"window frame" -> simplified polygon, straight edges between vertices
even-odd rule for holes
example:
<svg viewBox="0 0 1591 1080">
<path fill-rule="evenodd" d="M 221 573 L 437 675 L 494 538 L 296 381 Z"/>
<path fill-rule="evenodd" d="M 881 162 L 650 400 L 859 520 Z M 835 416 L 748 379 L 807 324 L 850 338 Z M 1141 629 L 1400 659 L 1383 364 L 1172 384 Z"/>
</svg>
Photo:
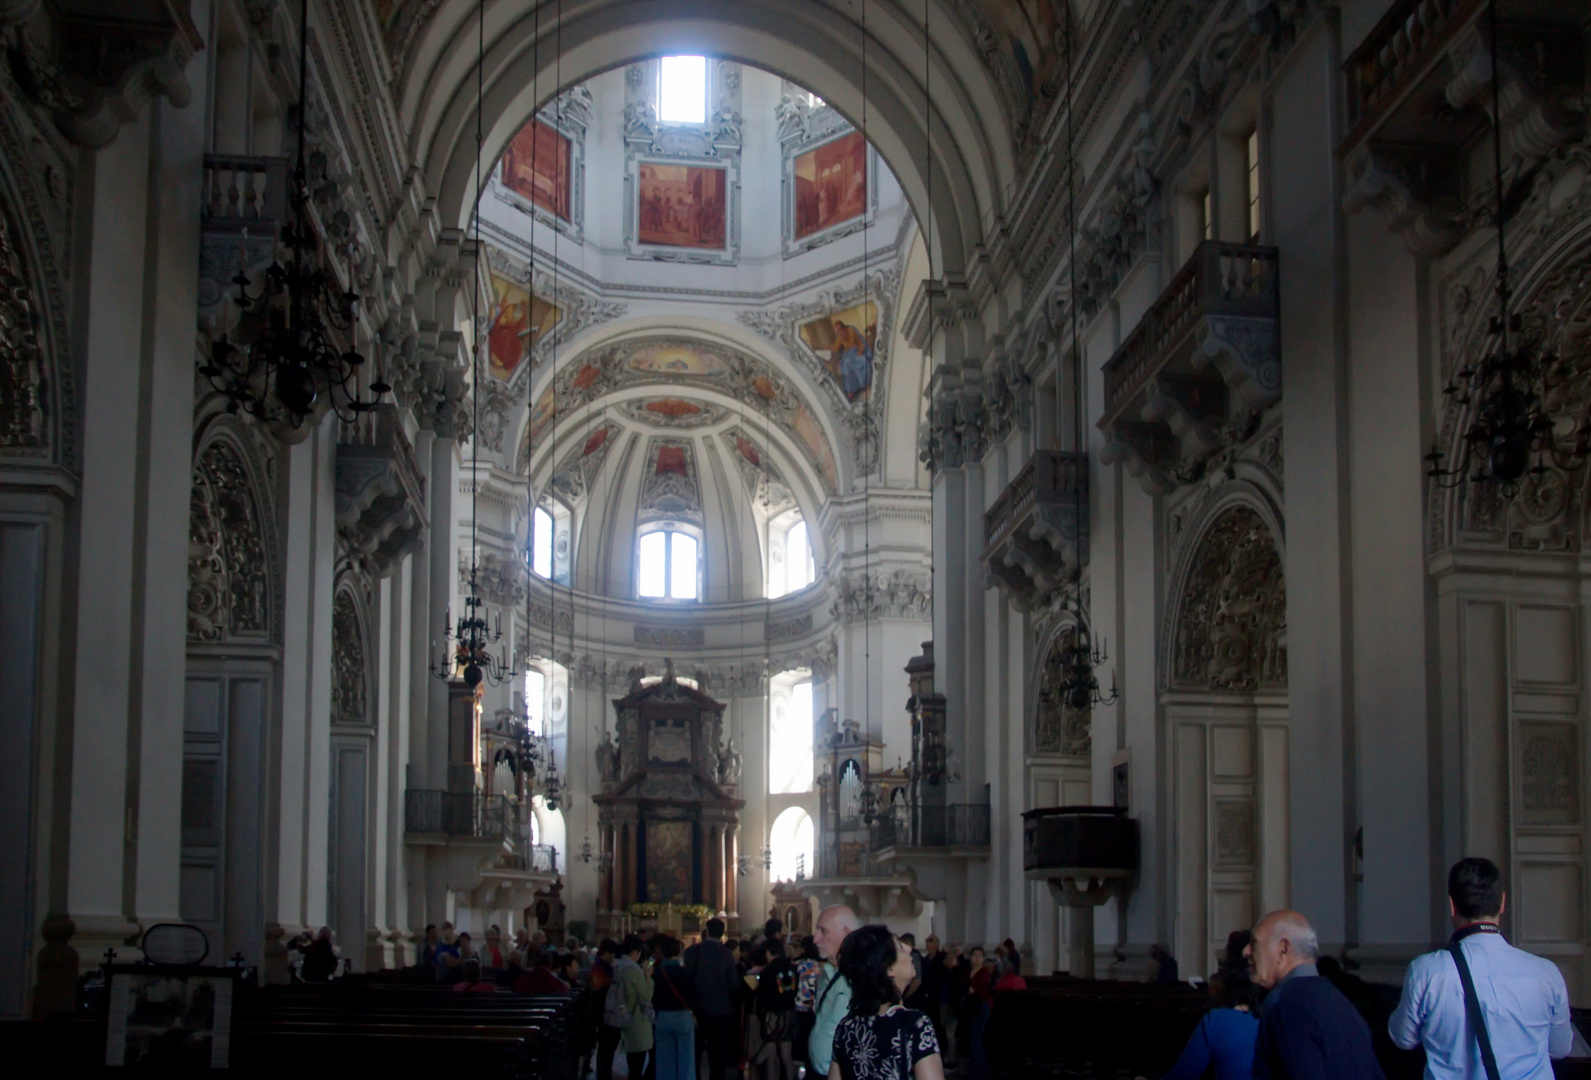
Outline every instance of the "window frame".
<svg viewBox="0 0 1591 1080">
<path fill-rule="evenodd" d="M 703 54 L 682 54 L 663 55 L 657 59 L 654 89 L 658 122 L 662 124 L 696 127 L 705 127 L 710 121 L 713 114 L 712 87 L 713 59 Z M 692 59 L 701 61 L 702 79 L 701 86 L 702 118 L 698 120 L 680 120 L 664 116 L 664 73 L 668 60 Z"/>
<path fill-rule="evenodd" d="M 636 598 L 647 602 L 688 604 L 701 602 L 704 590 L 703 573 L 705 539 L 693 529 L 682 527 L 679 523 L 670 522 L 645 528 L 637 532 L 634 558 Z M 641 544 L 648 536 L 663 534 L 663 594 L 659 596 L 643 594 L 641 590 Z M 673 596 L 674 557 L 673 552 L 673 539 L 676 535 L 686 537 L 695 545 L 695 594 L 690 597 Z"/>
</svg>

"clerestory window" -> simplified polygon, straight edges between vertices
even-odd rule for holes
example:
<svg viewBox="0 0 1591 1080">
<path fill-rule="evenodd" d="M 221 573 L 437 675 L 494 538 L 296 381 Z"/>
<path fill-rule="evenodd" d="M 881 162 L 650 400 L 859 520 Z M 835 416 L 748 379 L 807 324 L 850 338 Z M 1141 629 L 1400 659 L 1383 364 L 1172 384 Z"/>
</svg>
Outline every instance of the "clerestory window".
<svg viewBox="0 0 1591 1080">
<path fill-rule="evenodd" d="M 648 599 L 695 600 L 699 599 L 700 545 L 696 537 L 684 532 L 670 529 L 661 529 L 640 535 L 638 543 L 637 585 L 639 597 Z"/>
<path fill-rule="evenodd" d="M 707 117 L 707 60 L 701 56 L 665 56 L 659 61 L 658 116 L 663 123 L 705 124 Z"/>
</svg>

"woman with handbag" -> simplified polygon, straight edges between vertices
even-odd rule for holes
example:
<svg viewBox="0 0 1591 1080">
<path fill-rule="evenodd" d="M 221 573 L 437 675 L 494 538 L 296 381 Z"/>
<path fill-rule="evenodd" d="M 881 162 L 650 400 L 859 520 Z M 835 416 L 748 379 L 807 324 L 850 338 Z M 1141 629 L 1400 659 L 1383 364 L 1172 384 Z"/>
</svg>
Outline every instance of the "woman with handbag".
<svg viewBox="0 0 1591 1080">
<path fill-rule="evenodd" d="M 694 1080 L 696 1072 L 695 1017 L 697 994 L 694 980 L 681 961 L 681 943 L 670 935 L 654 939 L 661 961 L 655 971 L 653 1004 L 656 1014 L 654 1025 L 655 1044 L 656 1080 Z"/>
</svg>

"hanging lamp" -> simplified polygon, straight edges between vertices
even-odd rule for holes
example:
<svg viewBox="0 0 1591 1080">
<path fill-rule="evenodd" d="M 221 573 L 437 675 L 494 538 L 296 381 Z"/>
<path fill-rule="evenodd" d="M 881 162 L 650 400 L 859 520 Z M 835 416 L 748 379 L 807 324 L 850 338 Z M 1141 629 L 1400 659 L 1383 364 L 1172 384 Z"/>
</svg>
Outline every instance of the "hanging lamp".
<svg viewBox="0 0 1591 1080">
<path fill-rule="evenodd" d="M 1467 482 L 1482 486 L 1510 500 L 1524 484 L 1543 477 L 1554 466 L 1565 470 L 1580 467 L 1591 455 L 1591 425 L 1584 414 L 1566 431 L 1562 431 L 1548 404 L 1562 388 L 1558 357 L 1524 340 L 1521 314 L 1511 310 L 1512 293 L 1505 239 L 1506 214 L 1502 154 L 1502 109 L 1500 97 L 1498 4 L 1492 0 L 1488 13 L 1493 132 L 1494 221 L 1497 237 L 1496 314 L 1489 320 L 1496 349 L 1458 371 L 1442 393 L 1459 408 L 1470 410 L 1470 422 L 1452 467 L 1445 465 L 1446 455 L 1435 441 L 1425 458 L 1427 475 L 1439 488 L 1450 489 Z"/>
<path fill-rule="evenodd" d="M 285 265 L 278 259 L 266 270 L 263 285 L 252 294 L 246 269 L 247 231 L 242 236 L 234 300 L 241 313 L 263 315 L 267 324 L 250 343 L 235 346 L 224 332 L 212 345 L 209 360 L 198 369 L 214 389 L 227 398 L 230 411 L 241 410 L 266 423 L 282 423 L 297 429 L 323 406 L 347 424 L 373 409 L 392 388 L 379 378 L 368 384 L 369 398 L 362 397 L 357 383 L 366 358 L 358 351 L 360 297 L 353 290 L 342 288 L 318 257 L 320 246 L 310 219 L 310 194 L 306 167 L 307 114 L 308 2 L 301 0 L 297 149 L 290 196 L 293 221 L 282 228 L 281 243 L 290 253 Z"/>
<path fill-rule="evenodd" d="M 461 676 L 468 687 L 475 688 L 484 680 L 496 687 L 514 678 L 517 674 L 508 658 L 490 651 L 503 637 L 500 615 L 493 626 L 488 626 L 479 587 L 478 536 L 478 455 L 471 449 L 471 560 L 468 592 L 464 600 L 465 612 L 453 626 L 445 625 L 452 620 L 449 608 L 445 615 L 444 637 L 454 645 L 443 653 L 431 669 L 433 676 L 445 681 Z M 472 347 L 472 415 L 479 417 L 479 383 L 483 368 L 482 345 L 488 339 L 482 328 L 479 312 L 483 294 L 481 276 L 482 248 L 480 232 L 480 207 L 482 183 L 484 33 L 484 0 L 479 2 L 476 135 L 477 157 L 475 214 L 474 302 L 476 306 Z"/>
</svg>

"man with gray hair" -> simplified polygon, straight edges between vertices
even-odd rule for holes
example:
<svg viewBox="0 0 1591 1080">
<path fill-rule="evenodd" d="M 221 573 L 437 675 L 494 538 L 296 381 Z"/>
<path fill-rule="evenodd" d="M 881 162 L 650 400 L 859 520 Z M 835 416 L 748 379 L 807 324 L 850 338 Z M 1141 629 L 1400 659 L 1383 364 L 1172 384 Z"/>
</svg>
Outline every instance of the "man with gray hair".
<svg viewBox="0 0 1591 1080">
<path fill-rule="evenodd" d="M 818 978 L 814 1025 L 808 1041 L 808 1077 L 827 1077 L 832 1062 L 834 1039 L 839 1022 L 848 1014 L 852 996 L 850 984 L 838 970 L 837 961 L 840 948 L 844 941 L 858 926 L 856 914 L 848 906 L 836 905 L 823 909 L 814 927 L 814 941 L 824 963 Z"/>
<path fill-rule="evenodd" d="M 1319 975 L 1316 965 L 1320 945 L 1315 930 L 1300 913 L 1285 910 L 1269 913 L 1254 929 L 1251 944 L 1245 948 L 1255 982 L 1271 991 L 1263 1007 L 1256 1044 L 1253 1073 L 1255 1078 L 1289 1078 L 1293 1080 L 1386 1080 L 1373 1052 L 1369 1026 L 1340 991 Z"/>
</svg>

